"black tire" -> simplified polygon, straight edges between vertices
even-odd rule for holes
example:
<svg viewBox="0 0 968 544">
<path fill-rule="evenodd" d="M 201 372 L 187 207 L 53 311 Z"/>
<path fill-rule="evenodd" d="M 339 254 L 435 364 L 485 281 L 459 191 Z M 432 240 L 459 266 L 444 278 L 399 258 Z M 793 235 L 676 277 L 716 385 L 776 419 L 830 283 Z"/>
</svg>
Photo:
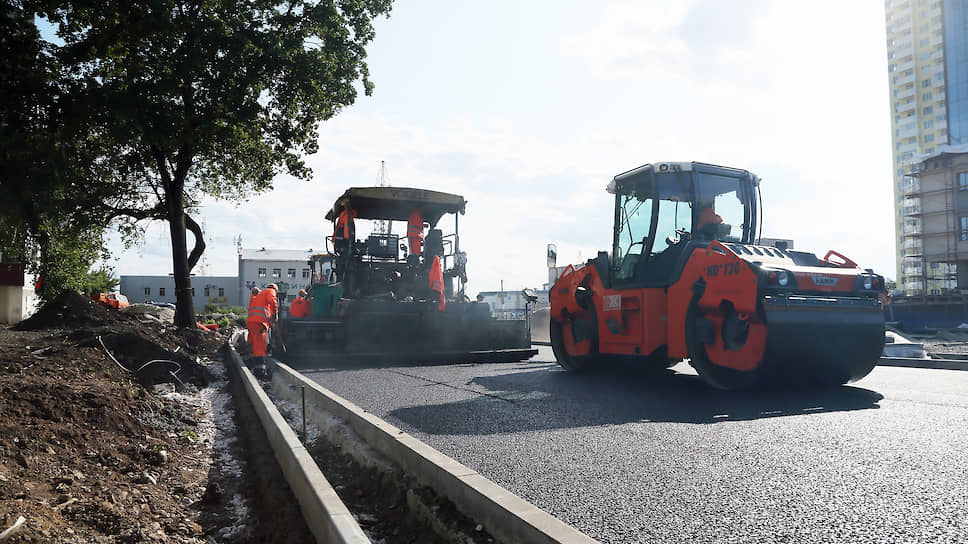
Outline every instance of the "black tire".
<svg viewBox="0 0 968 544">
<path fill-rule="evenodd" d="M 552 320 L 550 324 L 549 334 L 553 351 L 559 365 L 566 370 L 571 371 L 578 371 L 586 369 L 587 357 L 576 357 L 568 354 L 564 343 L 563 334 L 563 329 L 561 324 Z"/>
<path fill-rule="evenodd" d="M 714 388 L 733 391 L 738 390 L 747 390 L 759 386 L 761 379 L 761 373 L 759 368 L 752 371 L 745 372 L 723 367 L 715 364 L 709 359 L 705 346 L 697 340 L 696 335 L 697 322 L 701 318 L 693 299 L 690 304 L 686 314 L 685 331 L 686 344 L 690 359 L 690 364 L 697 372 L 701 378 Z"/>
</svg>

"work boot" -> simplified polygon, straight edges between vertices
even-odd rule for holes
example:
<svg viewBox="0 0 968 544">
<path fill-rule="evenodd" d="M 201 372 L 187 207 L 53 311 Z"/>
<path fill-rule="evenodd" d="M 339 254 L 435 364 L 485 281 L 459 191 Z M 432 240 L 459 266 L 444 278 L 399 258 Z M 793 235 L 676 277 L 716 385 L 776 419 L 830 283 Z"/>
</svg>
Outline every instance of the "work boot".
<svg viewBox="0 0 968 544">
<path fill-rule="evenodd" d="M 269 378 L 267 367 L 264 365 L 256 365 L 252 370 L 253 375 L 258 379 L 265 380 Z"/>
</svg>

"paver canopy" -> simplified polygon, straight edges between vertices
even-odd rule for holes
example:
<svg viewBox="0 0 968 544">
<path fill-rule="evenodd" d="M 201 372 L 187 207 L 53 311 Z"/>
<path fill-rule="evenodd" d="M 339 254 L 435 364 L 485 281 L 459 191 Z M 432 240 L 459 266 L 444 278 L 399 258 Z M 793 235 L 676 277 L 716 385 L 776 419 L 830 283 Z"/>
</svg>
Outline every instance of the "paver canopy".
<svg viewBox="0 0 968 544">
<path fill-rule="evenodd" d="M 465 213 L 466 202 L 462 196 L 430 190 L 402 187 L 354 187 L 346 190 L 336 201 L 324 218 L 333 222 L 346 207 L 356 210 L 358 219 L 406 221 L 415 207 L 420 206 L 425 221 L 435 226 L 442 216 L 449 213 Z"/>
</svg>

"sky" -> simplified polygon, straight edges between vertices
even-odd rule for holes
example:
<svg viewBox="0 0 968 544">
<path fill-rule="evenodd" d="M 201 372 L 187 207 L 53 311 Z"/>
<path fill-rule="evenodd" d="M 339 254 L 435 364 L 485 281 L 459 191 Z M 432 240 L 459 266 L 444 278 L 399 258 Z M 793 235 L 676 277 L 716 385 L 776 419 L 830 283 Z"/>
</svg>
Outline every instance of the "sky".
<svg viewBox="0 0 968 544">
<path fill-rule="evenodd" d="M 197 218 L 206 230 L 207 251 L 198 274 L 237 275 L 236 236 L 245 248 L 322 249 L 333 227 L 322 216 L 347 187 L 378 185 L 381 161 L 385 161 L 388 185 L 461 193 L 468 200 L 466 214 L 460 218 L 461 248 L 468 252 L 468 292 L 539 287 L 547 281 L 546 244 L 557 244 L 559 265 L 581 262 L 610 247 L 613 198 L 604 189 L 614 175 L 652 161 L 699 161 L 748 169 L 763 178 L 764 236 L 794 239 L 795 248 L 824 255 L 831 248 L 886 276 L 895 277 L 890 117 L 883 0 L 789 2 L 785 0 L 703 0 L 606 2 L 397 0 L 389 17 L 376 21 L 376 38 L 366 50 L 374 91 L 319 127 L 319 152 L 305 158 L 315 174 L 310 182 L 278 176 L 271 192 L 254 195 L 245 203 L 205 202 Z M 167 274 L 173 271 L 166 223 L 150 225 L 142 246 L 128 249 L 112 238 L 112 265 L 118 275 Z"/>
</svg>

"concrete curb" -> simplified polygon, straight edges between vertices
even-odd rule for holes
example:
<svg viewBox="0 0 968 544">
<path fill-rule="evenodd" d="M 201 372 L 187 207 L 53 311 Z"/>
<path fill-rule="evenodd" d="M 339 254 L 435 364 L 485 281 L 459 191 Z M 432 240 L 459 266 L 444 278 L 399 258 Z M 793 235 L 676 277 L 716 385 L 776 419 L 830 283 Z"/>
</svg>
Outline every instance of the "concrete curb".
<svg viewBox="0 0 968 544">
<path fill-rule="evenodd" d="M 964 371 L 968 370 L 968 361 L 944 359 L 945 360 L 931 359 L 920 359 L 892 357 L 881 357 L 877 366 L 887 366 L 930 369 L 959 370 Z"/>
<path fill-rule="evenodd" d="M 242 382 L 243 388 L 261 423 L 279 465 L 299 505 L 306 523 L 318 543 L 359 544 L 370 544 L 370 541 L 324 476 L 306 449 L 252 374 L 245 366 L 239 354 L 230 346 L 230 369 Z"/>
<path fill-rule="evenodd" d="M 481 524 L 495 537 L 507 543 L 534 544 L 592 544 L 596 541 L 482 476 L 475 471 L 434 449 L 410 435 L 310 380 L 284 364 L 276 365 L 273 380 L 281 395 L 294 399 L 297 391 L 304 386 L 307 403 L 344 421 L 371 447 L 401 467 L 418 481 L 451 500 L 461 512 Z"/>
</svg>

